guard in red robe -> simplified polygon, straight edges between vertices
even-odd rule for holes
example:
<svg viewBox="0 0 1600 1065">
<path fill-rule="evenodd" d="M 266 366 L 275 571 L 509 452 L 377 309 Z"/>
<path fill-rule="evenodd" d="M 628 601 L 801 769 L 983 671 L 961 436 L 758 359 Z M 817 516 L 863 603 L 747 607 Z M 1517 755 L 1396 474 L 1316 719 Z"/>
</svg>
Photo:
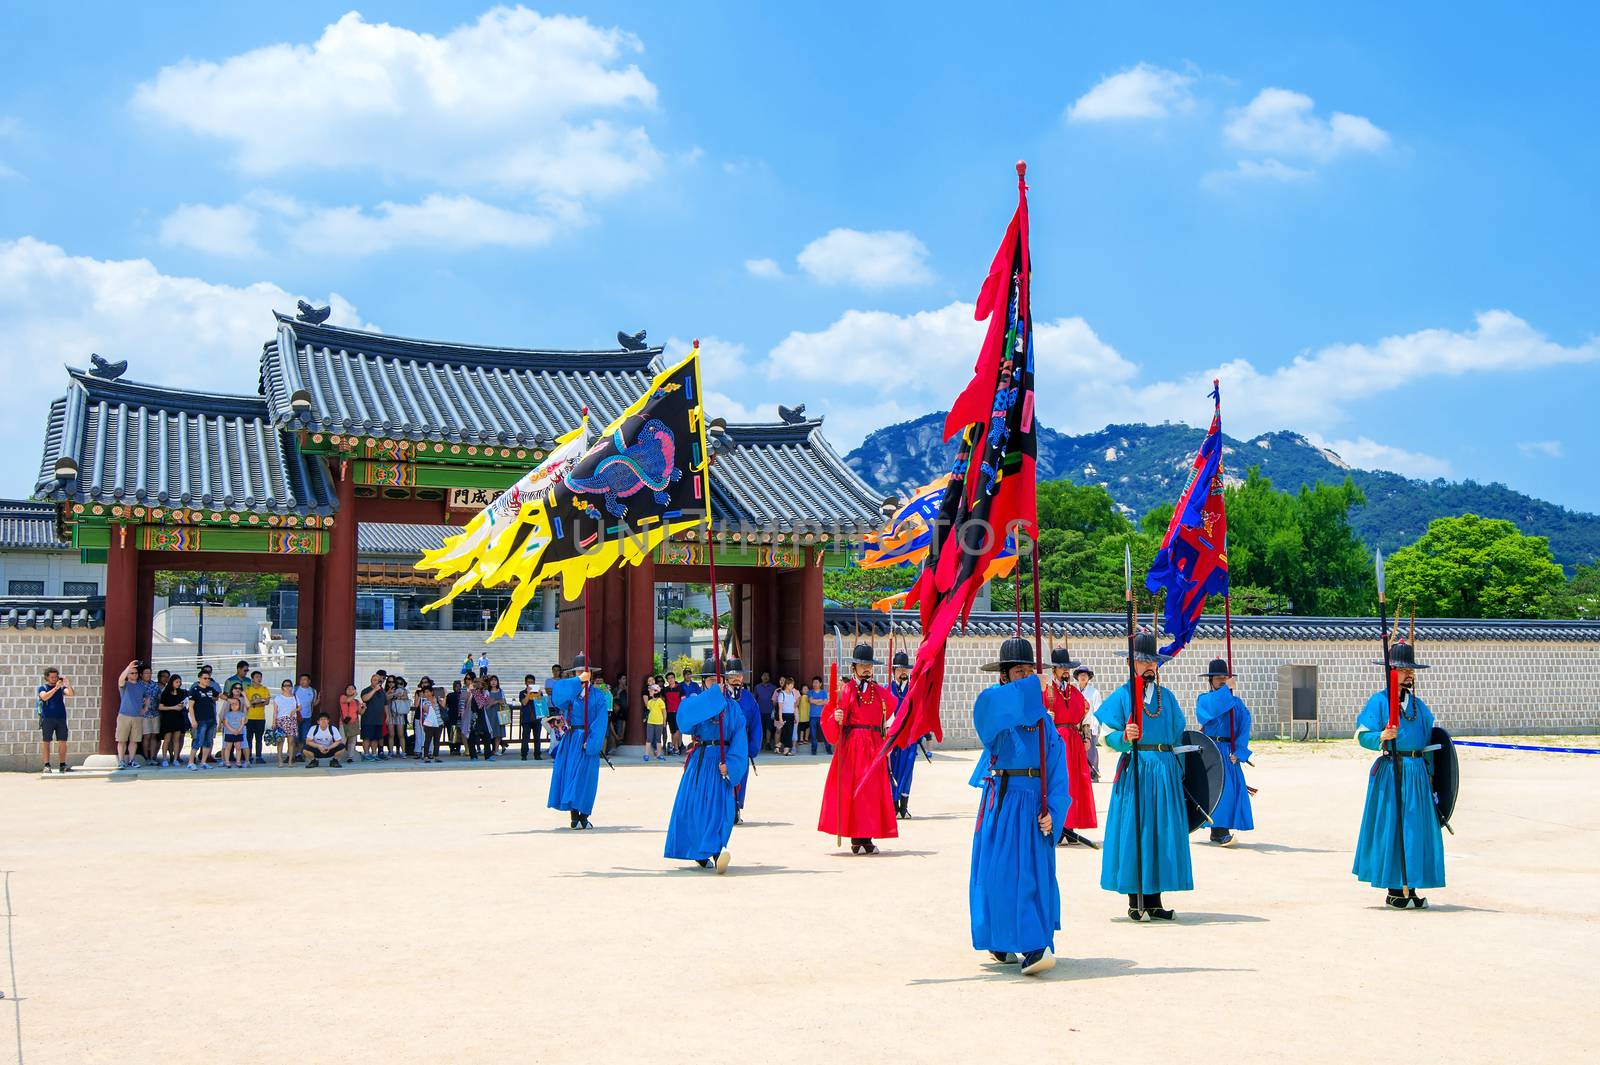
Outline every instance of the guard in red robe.
<svg viewBox="0 0 1600 1065">
<path fill-rule="evenodd" d="M 1051 653 L 1052 681 L 1046 686 L 1045 701 L 1065 748 L 1065 759 L 1072 804 L 1065 815 L 1059 846 L 1085 845 L 1098 850 L 1098 844 L 1078 834 L 1075 829 L 1098 827 L 1084 724 L 1089 712 L 1089 705 L 1083 694 L 1071 680 L 1072 671 L 1081 664 L 1071 659 L 1067 648 L 1056 648 Z"/>
<path fill-rule="evenodd" d="M 896 838 L 898 831 L 887 759 L 877 757 L 884 743 L 885 726 L 894 713 L 895 702 L 888 690 L 873 680 L 873 668 L 878 663 L 869 644 L 857 644 L 851 659 L 852 678 L 827 702 L 820 719 L 826 737 L 835 747 L 825 786 L 818 831 L 837 838 L 850 837 L 852 854 L 876 854 L 875 838 Z"/>
</svg>

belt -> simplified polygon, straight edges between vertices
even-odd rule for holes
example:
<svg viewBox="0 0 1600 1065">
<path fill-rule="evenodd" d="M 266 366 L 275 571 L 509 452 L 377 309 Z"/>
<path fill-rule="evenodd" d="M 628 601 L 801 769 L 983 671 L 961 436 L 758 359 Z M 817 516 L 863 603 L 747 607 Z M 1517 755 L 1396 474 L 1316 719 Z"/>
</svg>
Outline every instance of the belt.
<svg viewBox="0 0 1600 1065">
<path fill-rule="evenodd" d="M 996 769 L 991 771 L 996 775 L 1002 777 L 1028 777 L 1035 778 L 1040 777 L 1041 773 L 1040 769 L 1036 768 L 1028 769 Z"/>
<path fill-rule="evenodd" d="M 711 747 L 722 748 L 728 746 L 728 741 L 724 740 L 706 740 L 696 739 L 696 747 Z"/>
<path fill-rule="evenodd" d="M 1170 744 L 1134 744 L 1135 750 L 1144 751 L 1165 752 L 1170 753 L 1174 751 L 1174 746 Z"/>
<path fill-rule="evenodd" d="M 1421 750 L 1402 750 L 1395 753 L 1402 757 L 1411 758 L 1417 758 L 1424 757 L 1428 752 Z"/>
<path fill-rule="evenodd" d="M 882 725 L 878 726 L 855 724 L 848 724 L 843 726 L 843 731 L 847 732 L 857 730 L 864 730 L 874 732 L 880 735 L 884 735 L 884 729 Z"/>
</svg>

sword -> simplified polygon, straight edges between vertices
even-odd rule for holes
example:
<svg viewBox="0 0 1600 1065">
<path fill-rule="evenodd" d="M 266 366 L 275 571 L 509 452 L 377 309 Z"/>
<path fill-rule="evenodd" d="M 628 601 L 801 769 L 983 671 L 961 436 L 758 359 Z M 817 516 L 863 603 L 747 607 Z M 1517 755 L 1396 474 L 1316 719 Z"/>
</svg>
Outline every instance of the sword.
<svg viewBox="0 0 1600 1065">
<path fill-rule="evenodd" d="M 931 763 L 932 761 L 931 755 L 922 741 L 918 740 L 917 746 L 928 762 Z"/>
</svg>

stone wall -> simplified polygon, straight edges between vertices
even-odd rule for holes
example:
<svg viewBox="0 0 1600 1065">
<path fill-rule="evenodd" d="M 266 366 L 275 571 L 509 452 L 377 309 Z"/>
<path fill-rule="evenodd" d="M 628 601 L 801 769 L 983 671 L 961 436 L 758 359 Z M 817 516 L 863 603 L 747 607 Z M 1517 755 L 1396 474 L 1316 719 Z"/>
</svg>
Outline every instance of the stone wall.
<svg viewBox="0 0 1600 1065">
<path fill-rule="evenodd" d="M 1428 641 L 1419 645 L 1419 659 L 1433 667 L 1418 674 L 1418 692 L 1446 728 L 1459 735 L 1584 734 L 1600 732 L 1600 641 L 1575 643 L 1494 641 Z M 1382 682 L 1376 641 L 1300 640 L 1243 640 L 1234 638 L 1235 690 L 1251 709 L 1255 737 L 1347 737 L 1353 734 L 1356 714 Z M 954 637 L 948 643 L 942 713 L 946 746 L 971 747 L 977 743 L 971 722 L 971 706 L 981 686 L 994 682 L 995 674 L 979 672 L 979 666 L 996 658 L 998 638 Z M 1198 640 L 1162 670 L 1162 680 L 1176 695 L 1192 723 L 1193 704 L 1205 685 L 1199 676 L 1211 657 L 1224 655 L 1220 646 Z M 1071 652 L 1096 671 L 1095 683 L 1104 695 L 1125 681 L 1124 639 L 1073 639 Z M 1292 667 L 1314 667 L 1318 719 L 1291 723 Z M 879 659 L 886 659 L 887 641 L 881 633 L 876 640 Z M 834 651 L 831 638 L 824 648 L 830 664 Z"/>
<path fill-rule="evenodd" d="M 98 739 L 99 692 L 102 679 L 102 629 L 28 629 L 0 628 L 0 770 L 37 770 L 41 768 L 36 693 L 45 667 L 56 666 L 71 683 L 77 695 L 66 699 L 69 718 L 69 760 L 76 764 L 95 751 Z"/>
</svg>

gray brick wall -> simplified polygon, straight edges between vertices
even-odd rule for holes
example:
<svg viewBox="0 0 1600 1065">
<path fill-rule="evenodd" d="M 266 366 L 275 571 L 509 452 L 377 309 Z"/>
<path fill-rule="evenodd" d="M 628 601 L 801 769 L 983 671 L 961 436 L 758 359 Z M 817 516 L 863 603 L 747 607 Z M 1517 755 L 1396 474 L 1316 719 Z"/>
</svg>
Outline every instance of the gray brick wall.
<svg viewBox="0 0 1600 1065">
<path fill-rule="evenodd" d="M 1600 643 L 1572 643 L 1480 641 L 1429 641 L 1419 645 L 1419 659 L 1433 667 L 1419 674 L 1418 689 L 1445 727 L 1460 735 L 1600 733 Z M 1376 641 L 1235 640 L 1233 644 L 1236 691 L 1251 708 L 1255 737 L 1290 736 L 1291 666 L 1316 668 L 1318 720 L 1310 724 L 1310 736 L 1345 737 L 1353 734 L 1356 714 L 1381 681 Z M 948 642 L 942 712 L 947 747 L 975 747 L 970 708 L 981 687 L 994 681 L 994 675 L 977 670 L 998 652 L 999 639 L 956 636 Z M 1196 641 L 1162 671 L 1163 683 L 1173 690 L 1191 720 L 1194 703 L 1204 686 L 1200 674 L 1211 657 L 1223 657 L 1222 647 Z M 1096 684 L 1105 695 L 1125 681 L 1124 639 L 1074 639 L 1071 652 L 1096 671 Z M 878 658 L 886 658 L 887 640 L 877 637 Z M 1293 736 L 1304 736 L 1308 722 L 1294 722 Z M 835 651 L 831 639 L 825 642 L 825 656 L 830 665 Z"/>
<path fill-rule="evenodd" d="M 0 770 L 38 770 L 40 766 L 36 691 L 46 667 L 55 665 L 72 684 L 77 694 L 67 699 L 69 734 L 68 758 L 76 763 L 95 751 L 98 737 L 99 690 L 102 678 L 102 630 L 93 629 L 32 630 L 0 628 Z"/>
</svg>

